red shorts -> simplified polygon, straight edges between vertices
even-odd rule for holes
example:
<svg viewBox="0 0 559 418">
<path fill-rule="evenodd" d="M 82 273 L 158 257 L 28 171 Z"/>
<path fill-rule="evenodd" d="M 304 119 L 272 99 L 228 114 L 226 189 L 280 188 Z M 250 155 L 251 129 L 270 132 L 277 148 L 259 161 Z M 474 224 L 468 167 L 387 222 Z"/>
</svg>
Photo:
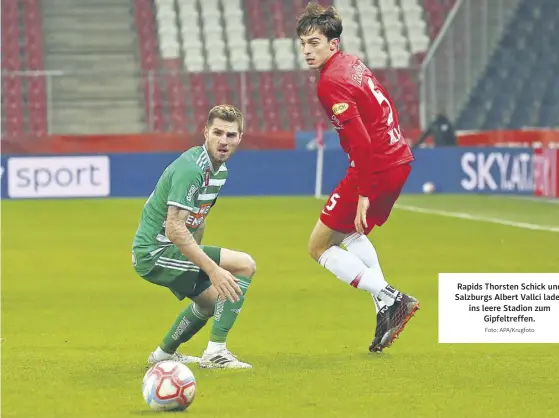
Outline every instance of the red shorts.
<svg viewBox="0 0 559 418">
<path fill-rule="evenodd" d="M 411 171 L 411 164 L 404 164 L 376 174 L 371 185 L 370 204 L 367 214 L 367 227 L 364 234 L 369 234 L 375 225 L 380 226 L 386 222 L 397 199 Z M 343 233 L 350 233 L 355 232 L 355 220 L 358 202 L 358 193 L 357 180 L 355 176 L 349 175 L 344 178 L 332 192 L 321 213 L 320 220 L 330 229 Z"/>
</svg>

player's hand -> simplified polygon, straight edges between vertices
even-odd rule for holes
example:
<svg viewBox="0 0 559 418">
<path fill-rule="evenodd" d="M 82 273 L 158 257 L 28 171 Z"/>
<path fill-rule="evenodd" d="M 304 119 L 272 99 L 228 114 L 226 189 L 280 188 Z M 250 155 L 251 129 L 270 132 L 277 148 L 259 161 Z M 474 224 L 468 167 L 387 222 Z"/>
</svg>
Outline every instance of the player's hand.
<svg viewBox="0 0 559 418">
<path fill-rule="evenodd" d="M 232 303 L 237 302 L 240 298 L 242 296 L 242 292 L 240 288 L 237 283 L 237 279 L 228 271 L 220 267 L 218 267 L 209 277 L 213 285 L 216 289 L 220 298 L 226 298 Z"/>
<path fill-rule="evenodd" d="M 354 223 L 355 224 L 355 228 L 357 232 L 363 234 L 366 227 L 368 227 L 366 217 L 367 219 L 367 214 L 369 207 L 369 198 L 364 196 L 359 196 L 357 211 Z"/>
</svg>

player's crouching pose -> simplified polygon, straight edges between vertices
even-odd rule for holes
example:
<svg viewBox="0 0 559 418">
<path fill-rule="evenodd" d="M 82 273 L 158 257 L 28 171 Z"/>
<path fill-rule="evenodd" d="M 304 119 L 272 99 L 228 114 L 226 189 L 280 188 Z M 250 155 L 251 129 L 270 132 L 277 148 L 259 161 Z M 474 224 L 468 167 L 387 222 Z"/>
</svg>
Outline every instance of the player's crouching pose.
<svg viewBox="0 0 559 418">
<path fill-rule="evenodd" d="M 401 134 L 398 113 L 389 95 L 366 66 L 356 57 L 341 52 L 338 48 L 342 31 L 342 22 L 334 7 L 324 8 L 317 4 L 309 4 L 298 20 L 297 33 L 301 42 L 301 48 L 309 68 L 319 70 L 318 97 L 340 138 L 341 146 L 348 155 L 350 163 L 346 176 L 331 194 L 310 237 L 309 252 L 319 264 L 353 287 L 364 290 L 372 294 L 377 310 L 377 325 L 374 338 L 369 348 L 371 352 L 380 351 L 390 346 L 419 307 L 418 300 L 391 287 L 384 278 L 375 249 L 367 236 L 375 225 L 380 226 L 385 223 L 409 175 L 413 158 L 410 148 Z"/>
<path fill-rule="evenodd" d="M 180 313 L 159 346 L 149 357 L 148 363 L 152 364 L 164 360 L 172 359 L 185 363 L 197 362 L 203 368 L 252 368 L 249 364 L 239 361 L 226 347 L 226 339 L 243 305 L 246 293 L 255 272 L 255 262 L 248 254 L 219 247 L 200 245 L 206 218 L 226 180 L 228 172 L 225 163 L 234 152 L 241 141 L 243 130 L 243 117 L 237 108 L 227 105 L 219 105 L 210 110 L 204 132 L 205 144 L 187 150 L 166 168 L 144 206 L 140 222 L 133 243 L 133 265 L 138 274 L 151 283 L 169 288 L 180 301 L 187 297 L 192 301 L 185 310 Z M 201 358 L 183 355 L 176 352 L 179 346 L 193 337 L 207 322 L 213 316 L 210 341 Z"/>
</svg>

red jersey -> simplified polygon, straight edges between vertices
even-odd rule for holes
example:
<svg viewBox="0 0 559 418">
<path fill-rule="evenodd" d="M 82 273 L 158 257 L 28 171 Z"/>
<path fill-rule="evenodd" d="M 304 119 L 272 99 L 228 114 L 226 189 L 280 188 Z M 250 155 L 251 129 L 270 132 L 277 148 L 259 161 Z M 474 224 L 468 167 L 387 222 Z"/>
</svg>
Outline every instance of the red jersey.
<svg viewBox="0 0 559 418">
<path fill-rule="evenodd" d="M 356 175 L 360 195 L 368 196 L 373 175 L 374 174 L 414 160 L 410 147 L 401 133 L 398 112 L 389 94 L 372 73 L 357 57 L 338 51 L 326 63 L 321 70 L 318 86 L 318 97 L 331 122 L 339 134 L 341 146 L 351 160 L 349 175 Z"/>
</svg>

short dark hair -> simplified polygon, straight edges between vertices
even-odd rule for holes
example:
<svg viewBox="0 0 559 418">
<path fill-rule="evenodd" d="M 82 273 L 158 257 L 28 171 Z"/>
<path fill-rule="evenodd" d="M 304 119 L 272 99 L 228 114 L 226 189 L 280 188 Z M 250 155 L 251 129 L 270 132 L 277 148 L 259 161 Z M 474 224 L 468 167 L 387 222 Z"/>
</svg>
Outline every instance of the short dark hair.
<svg viewBox="0 0 559 418">
<path fill-rule="evenodd" d="M 214 119 L 221 119 L 228 122 L 237 122 L 239 129 L 239 133 L 243 133 L 243 116 L 240 110 L 234 106 L 225 104 L 214 106 L 209 112 L 206 126 L 209 128 L 213 123 Z"/>
<path fill-rule="evenodd" d="M 316 30 L 318 30 L 325 35 L 328 41 L 340 37 L 343 29 L 341 18 L 334 6 L 330 6 L 326 8 L 317 3 L 309 3 L 297 20 L 297 36 L 307 35 Z"/>
</svg>

